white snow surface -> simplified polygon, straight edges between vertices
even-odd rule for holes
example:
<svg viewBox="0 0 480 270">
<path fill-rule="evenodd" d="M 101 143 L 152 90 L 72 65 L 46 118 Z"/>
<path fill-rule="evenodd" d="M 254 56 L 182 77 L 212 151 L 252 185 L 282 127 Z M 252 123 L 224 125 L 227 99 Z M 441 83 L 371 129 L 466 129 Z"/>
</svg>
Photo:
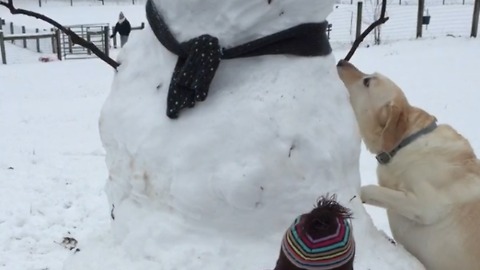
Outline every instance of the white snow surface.
<svg viewBox="0 0 480 270">
<path fill-rule="evenodd" d="M 282 235 L 297 215 L 309 211 L 321 195 L 335 193 L 343 204 L 354 211 L 354 228 L 357 246 L 356 267 L 363 269 L 424 269 L 401 248 L 393 246 L 374 226 L 357 196 L 360 183 L 358 164 L 360 140 L 346 91 L 336 73 L 334 56 L 319 57 L 267 56 L 223 61 L 210 88 L 209 98 L 192 108 L 182 111 L 178 120 L 172 120 L 166 117 L 166 97 L 176 58 L 158 42 L 148 28 L 128 43 L 117 59 L 122 63 L 113 83 L 111 92 L 103 107 L 100 122 L 100 134 L 105 149 L 109 176 L 106 189 L 115 219 L 112 223 L 113 242 L 92 243 L 87 251 L 74 256 L 64 269 L 188 269 L 192 268 L 225 269 L 272 269 L 278 256 Z M 272 17 L 266 10 L 272 7 L 237 0 L 217 5 L 222 23 L 214 19 L 208 8 L 203 12 L 188 12 L 204 6 L 212 7 L 214 1 L 157 1 L 180 41 L 208 32 L 222 40 L 225 33 L 227 43 L 243 43 L 243 38 L 252 38 L 298 24 L 302 10 L 299 5 L 278 1 Z M 312 7 L 304 5 L 305 21 L 313 21 L 311 15 L 316 13 L 316 21 L 323 21 L 334 4 L 330 1 Z M 91 255 L 100 256 L 104 260 L 91 260 Z M 286 11 L 282 15 L 277 15 L 283 4 Z M 112 257 L 112 246 L 120 254 Z M 404 263 L 391 266 L 400 259 Z M 233 21 L 246 22 L 239 25 Z"/>
</svg>

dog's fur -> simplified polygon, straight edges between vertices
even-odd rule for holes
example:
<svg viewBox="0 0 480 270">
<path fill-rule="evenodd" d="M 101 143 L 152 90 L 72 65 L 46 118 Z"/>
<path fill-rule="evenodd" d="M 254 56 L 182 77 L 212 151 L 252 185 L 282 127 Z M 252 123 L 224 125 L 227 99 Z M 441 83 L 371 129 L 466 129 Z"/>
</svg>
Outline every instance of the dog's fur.
<svg viewBox="0 0 480 270">
<path fill-rule="evenodd" d="M 361 187 L 361 199 L 365 203 L 387 209 L 389 221 L 394 238 L 423 263 L 427 270 L 480 270 L 480 163 L 468 141 L 454 130 L 451 126 L 442 124 L 431 132 L 421 136 L 397 152 L 388 164 L 377 166 L 378 186 L 370 185 Z M 368 150 L 374 154 L 391 151 L 406 137 L 419 131 L 431 124 L 436 118 L 423 110 L 410 105 L 401 89 L 388 78 L 378 73 L 364 74 L 348 62 L 341 60 L 337 66 L 339 75 L 349 92 L 351 104 L 355 113 L 361 135 Z"/>
</svg>

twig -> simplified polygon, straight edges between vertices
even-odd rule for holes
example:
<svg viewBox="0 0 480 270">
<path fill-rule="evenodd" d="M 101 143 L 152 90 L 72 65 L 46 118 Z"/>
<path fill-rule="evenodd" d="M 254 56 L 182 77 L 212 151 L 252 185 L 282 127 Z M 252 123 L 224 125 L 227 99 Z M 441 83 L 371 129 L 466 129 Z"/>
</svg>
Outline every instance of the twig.
<svg viewBox="0 0 480 270">
<path fill-rule="evenodd" d="M 93 43 L 86 40 L 77 35 L 76 33 L 65 27 L 56 21 L 42 14 L 27 10 L 14 7 L 13 0 L 8 0 L 8 2 L 0 1 L 0 6 L 4 6 L 10 10 L 11 14 L 20 14 L 36 18 L 46 22 L 56 27 L 68 36 L 69 36 L 72 42 L 90 50 L 97 56 L 102 60 L 111 66 L 116 69 L 120 64 L 108 56 L 104 53 L 96 46 Z"/>
<path fill-rule="evenodd" d="M 387 0 L 382 0 L 382 5 L 380 17 L 370 25 L 369 26 L 365 31 L 363 31 L 361 35 L 357 37 L 352 46 L 352 47 L 348 53 L 344 60 L 349 61 L 361 43 L 362 43 L 366 36 L 377 27 L 383 24 L 387 21 L 388 21 L 389 17 L 385 17 L 387 3 Z"/>
</svg>

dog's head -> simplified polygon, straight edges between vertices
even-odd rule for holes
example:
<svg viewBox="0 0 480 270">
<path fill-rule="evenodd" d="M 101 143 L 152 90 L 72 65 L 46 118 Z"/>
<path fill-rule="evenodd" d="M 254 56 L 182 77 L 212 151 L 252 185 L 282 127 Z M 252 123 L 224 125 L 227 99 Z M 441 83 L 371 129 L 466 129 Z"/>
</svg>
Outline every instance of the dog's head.
<svg viewBox="0 0 480 270">
<path fill-rule="evenodd" d="M 416 128 L 411 125 L 428 125 L 434 118 L 419 109 L 410 106 L 405 96 L 402 91 L 396 84 L 386 77 L 378 73 L 366 74 L 362 72 L 349 62 L 342 60 L 337 65 L 338 74 L 344 83 L 350 95 L 350 101 L 352 106 L 364 141 L 368 149 L 373 153 L 377 154 L 383 151 L 390 151 L 398 145 L 402 139 Z M 411 122 L 413 113 L 415 120 Z"/>
</svg>

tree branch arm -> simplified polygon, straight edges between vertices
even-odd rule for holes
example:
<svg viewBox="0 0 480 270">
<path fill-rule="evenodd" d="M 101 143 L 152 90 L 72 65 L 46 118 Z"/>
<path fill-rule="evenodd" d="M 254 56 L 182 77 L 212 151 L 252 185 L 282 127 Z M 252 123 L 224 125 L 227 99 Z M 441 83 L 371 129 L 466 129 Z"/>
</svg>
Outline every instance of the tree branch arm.
<svg viewBox="0 0 480 270">
<path fill-rule="evenodd" d="M 46 22 L 54 26 L 70 37 L 72 43 L 79 45 L 88 49 L 102 60 L 111 66 L 115 69 L 121 64 L 109 57 L 96 46 L 91 42 L 88 41 L 77 35 L 77 34 L 56 21 L 42 14 L 27 10 L 23 9 L 17 8 L 13 5 L 13 0 L 8 0 L 8 2 L 0 1 L 0 6 L 4 6 L 10 10 L 11 14 L 20 14 L 36 18 Z"/>
</svg>

